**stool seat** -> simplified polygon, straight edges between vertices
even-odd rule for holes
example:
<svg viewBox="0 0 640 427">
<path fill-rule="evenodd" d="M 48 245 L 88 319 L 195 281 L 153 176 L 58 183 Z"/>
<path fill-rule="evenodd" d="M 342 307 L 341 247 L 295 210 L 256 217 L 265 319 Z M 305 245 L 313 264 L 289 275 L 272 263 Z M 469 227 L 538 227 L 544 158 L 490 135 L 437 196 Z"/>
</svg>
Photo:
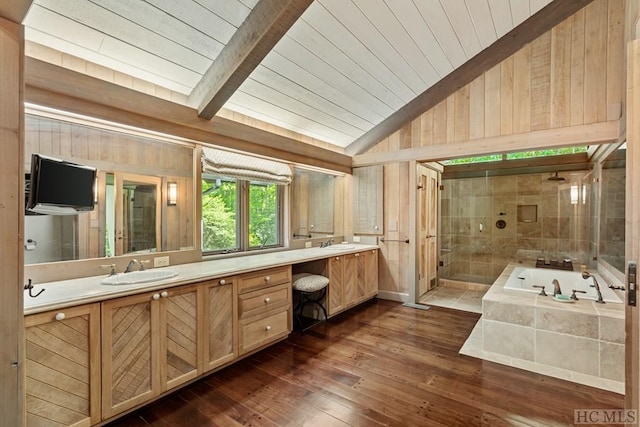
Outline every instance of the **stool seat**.
<svg viewBox="0 0 640 427">
<path fill-rule="evenodd" d="M 294 293 L 297 297 L 297 303 L 294 308 L 293 313 L 296 328 L 302 332 L 312 327 L 321 322 L 326 321 L 328 317 L 326 309 L 323 303 L 327 292 L 327 287 L 329 283 L 329 279 L 325 276 L 308 273 L 297 273 L 292 276 L 292 285 Z M 304 309 L 309 306 L 319 308 L 323 316 L 323 319 L 308 318 L 304 316 Z"/>
<path fill-rule="evenodd" d="M 329 279 L 324 276 L 307 273 L 299 273 L 292 276 L 293 288 L 298 291 L 305 292 L 315 292 L 320 290 L 326 287 L 329 283 Z"/>
</svg>

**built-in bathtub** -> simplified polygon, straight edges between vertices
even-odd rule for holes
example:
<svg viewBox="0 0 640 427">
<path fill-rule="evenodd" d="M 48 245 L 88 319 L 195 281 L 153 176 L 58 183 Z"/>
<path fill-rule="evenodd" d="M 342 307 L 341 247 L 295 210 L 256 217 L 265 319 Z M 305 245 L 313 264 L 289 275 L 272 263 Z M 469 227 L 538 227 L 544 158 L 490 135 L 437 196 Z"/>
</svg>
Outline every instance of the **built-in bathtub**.
<svg viewBox="0 0 640 427">
<path fill-rule="evenodd" d="M 504 286 L 504 290 L 513 290 L 540 293 L 541 289 L 533 286 L 544 286 L 546 293 L 553 295 L 554 284 L 552 284 L 553 280 L 558 280 L 563 295 L 571 295 L 573 290 L 579 291 L 576 296 L 580 299 L 597 300 L 597 294 L 592 278 L 583 279 L 580 272 L 535 268 L 515 267 L 509 276 Z M 623 302 L 614 291 L 610 289 L 604 279 L 596 273 L 589 272 L 595 277 L 599 284 L 604 302 L 621 304 Z"/>
<path fill-rule="evenodd" d="M 625 304 L 607 302 L 601 304 L 578 293 L 579 300 L 569 303 L 554 301 L 552 279 L 558 279 L 564 294 L 569 296 L 575 285 L 572 272 L 542 269 L 524 269 L 522 264 L 513 263 L 508 265 L 483 298 L 482 317 L 459 352 L 474 357 L 624 394 L 625 340 Z M 522 281 L 540 282 L 547 286 L 547 296 L 539 295 L 540 289 L 532 288 L 528 290 Z M 597 279 L 604 294 L 617 293 L 607 288 L 608 283 L 599 275 Z M 615 296 L 620 300 L 624 293 Z M 543 274 L 541 278 L 535 279 L 539 273 Z M 504 286 L 511 280 L 510 287 Z M 563 273 L 572 275 L 565 277 Z"/>
</svg>

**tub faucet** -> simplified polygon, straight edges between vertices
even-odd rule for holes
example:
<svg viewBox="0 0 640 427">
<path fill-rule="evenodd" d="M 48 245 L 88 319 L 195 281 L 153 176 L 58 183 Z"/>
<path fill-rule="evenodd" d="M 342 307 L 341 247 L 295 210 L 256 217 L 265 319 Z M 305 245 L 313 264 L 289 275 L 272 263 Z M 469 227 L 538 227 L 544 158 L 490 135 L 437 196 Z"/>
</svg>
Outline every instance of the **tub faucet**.
<svg viewBox="0 0 640 427">
<path fill-rule="evenodd" d="M 595 277 L 588 272 L 588 271 L 584 270 L 583 272 L 582 270 L 582 278 L 586 280 L 590 277 L 592 278 L 594 283 L 593 286 L 595 289 L 597 293 L 597 298 L 596 302 L 599 303 L 604 304 L 605 302 L 603 299 L 599 284 L 598 283 Z"/>
<path fill-rule="evenodd" d="M 553 294 L 554 298 L 556 295 L 562 295 L 562 293 L 559 282 L 557 279 L 553 279 L 552 283 L 554 287 L 554 290 Z"/>
<path fill-rule="evenodd" d="M 124 273 L 128 273 L 133 271 L 133 269 L 138 262 L 138 261 L 134 259 L 130 261 L 124 271 Z"/>
</svg>

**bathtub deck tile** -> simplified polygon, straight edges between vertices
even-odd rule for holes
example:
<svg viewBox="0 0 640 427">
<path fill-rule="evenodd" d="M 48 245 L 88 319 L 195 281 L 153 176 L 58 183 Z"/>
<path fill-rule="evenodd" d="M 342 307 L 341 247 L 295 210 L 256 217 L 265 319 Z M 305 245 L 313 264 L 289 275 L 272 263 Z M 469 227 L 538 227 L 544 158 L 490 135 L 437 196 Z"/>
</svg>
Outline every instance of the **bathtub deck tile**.
<svg viewBox="0 0 640 427">
<path fill-rule="evenodd" d="M 534 314 L 535 308 L 532 306 L 525 306 L 520 304 L 516 304 L 504 302 L 500 302 L 488 300 L 484 300 L 483 309 L 483 317 L 489 320 L 493 320 L 525 326 L 532 327 L 534 326 Z"/>
<path fill-rule="evenodd" d="M 562 333 L 595 339 L 599 339 L 599 324 L 597 316 L 558 308 L 551 308 L 537 307 L 535 311 L 535 325 L 536 329 Z"/>
<path fill-rule="evenodd" d="M 535 330 L 535 361 L 542 364 L 561 368 L 596 376 L 599 376 L 599 346 L 597 340 L 552 332 L 540 330 Z"/>
<path fill-rule="evenodd" d="M 600 376 L 604 378 L 619 381 L 624 381 L 625 377 L 625 346 L 620 344 L 600 342 Z"/>
</svg>

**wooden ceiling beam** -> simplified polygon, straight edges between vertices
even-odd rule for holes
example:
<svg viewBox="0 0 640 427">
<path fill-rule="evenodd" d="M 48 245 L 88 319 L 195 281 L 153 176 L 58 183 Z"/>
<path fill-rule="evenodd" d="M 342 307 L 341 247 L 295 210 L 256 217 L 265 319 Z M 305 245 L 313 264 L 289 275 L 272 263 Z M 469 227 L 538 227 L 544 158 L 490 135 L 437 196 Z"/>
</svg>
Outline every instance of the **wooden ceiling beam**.
<svg viewBox="0 0 640 427">
<path fill-rule="evenodd" d="M 351 174 L 351 157 L 347 155 L 305 143 L 226 119 L 218 117 L 208 120 L 197 117 L 195 109 L 168 101 L 48 63 L 31 57 L 25 57 L 25 101 L 43 106 L 159 132 L 232 149 L 291 162 L 304 164 Z"/>
<path fill-rule="evenodd" d="M 198 116 L 207 119 L 212 119 L 227 101 L 309 6 L 314 0 L 260 0 L 256 5 L 206 72 L 189 96 L 189 105 L 198 106 Z"/>
<path fill-rule="evenodd" d="M 554 0 L 528 19 L 452 72 L 391 115 L 346 147 L 347 154 L 354 155 L 362 154 L 382 140 L 390 135 L 438 104 L 452 94 L 516 52 L 526 44 L 531 42 L 563 21 L 594 0 Z"/>
<path fill-rule="evenodd" d="M 21 24 L 25 17 L 31 5 L 32 0 L 2 0 L 0 3 L 0 17 L 7 19 L 15 23 Z"/>
</svg>

